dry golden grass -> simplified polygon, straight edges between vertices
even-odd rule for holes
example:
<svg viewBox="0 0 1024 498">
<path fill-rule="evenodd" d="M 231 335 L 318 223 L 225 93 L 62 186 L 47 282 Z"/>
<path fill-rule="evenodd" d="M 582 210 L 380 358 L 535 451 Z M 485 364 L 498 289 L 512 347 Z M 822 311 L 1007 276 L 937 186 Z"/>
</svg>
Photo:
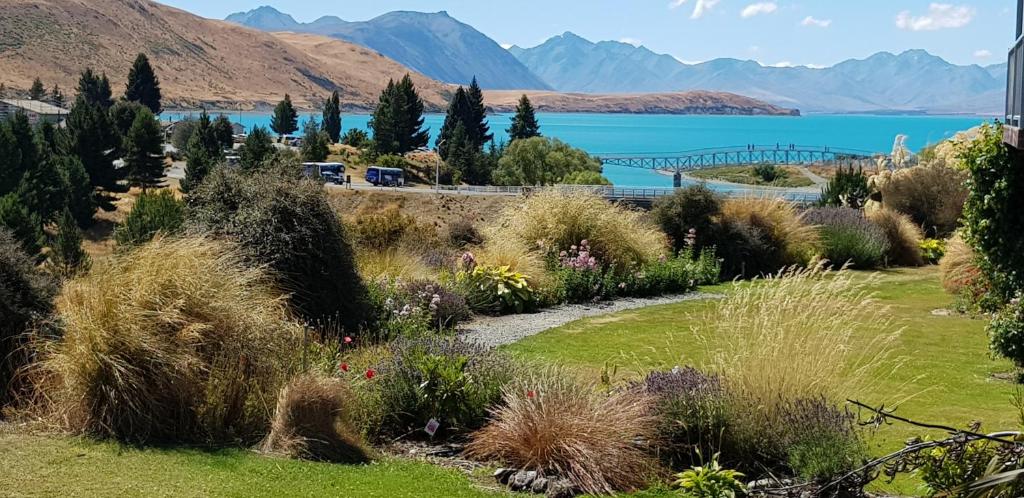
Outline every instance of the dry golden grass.
<svg viewBox="0 0 1024 498">
<path fill-rule="evenodd" d="M 818 254 L 821 243 L 817 229 L 805 223 L 794 204 L 777 197 L 762 198 L 748 197 L 726 200 L 723 205 L 722 216 L 725 221 L 742 223 L 760 230 L 780 246 L 785 265 L 806 265 Z"/>
<path fill-rule="evenodd" d="M 961 169 L 939 165 L 924 165 L 893 171 L 885 171 L 871 177 L 869 184 L 881 194 L 883 206 L 908 215 L 931 236 L 936 237 L 946 236 L 957 228 L 969 192 L 966 185 L 967 173 Z"/>
<path fill-rule="evenodd" d="M 925 264 L 920 245 L 924 238 L 923 230 L 908 216 L 891 209 L 882 207 L 882 208 L 867 211 L 867 218 L 883 230 L 889 242 L 889 248 L 886 255 L 889 265 L 917 267 Z"/>
<path fill-rule="evenodd" d="M 637 440 L 648 440 L 653 434 L 656 421 L 651 414 L 649 398 L 632 391 L 624 391 L 607 395 L 598 391 L 596 385 L 579 381 L 571 372 L 560 368 L 548 367 L 509 385 L 504 390 L 503 405 L 492 411 L 492 422 L 474 434 L 466 450 L 469 455 L 482 459 L 495 459 L 521 469 L 532 470 L 570 479 L 584 492 L 592 494 L 613 494 L 619 491 L 630 491 L 643 487 L 652 473 L 654 464 Z"/>
<path fill-rule="evenodd" d="M 978 255 L 958 232 L 947 241 L 944 255 L 939 262 L 942 284 L 945 290 L 950 294 L 957 295 L 968 289 L 974 288 L 985 279 L 977 263 Z"/>
<path fill-rule="evenodd" d="M 263 271 L 246 267 L 239 255 L 228 246 L 208 239 L 159 239 L 130 252 L 102 261 L 87 275 L 68 283 L 56 302 L 58 315 L 64 326 L 65 336 L 38 345 L 42 359 L 35 372 L 39 394 L 59 424 L 70 431 L 134 442 L 167 441 L 209 442 L 259 439 L 268 429 L 274 396 L 289 375 L 301 342 L 301 327 L 290 321 L 284 298 L 270 286 Z"/>
<path fill-rule="evenodd" d="M 502 267 L 507 266 L 513 271 L 525 275 L 532 288 L 537 289 L 549 283 L 551 278 L 544 260 L 542 256 L 536 252 L 531 251 L 523 244 L 516 240 L 510 239 L 493 239 L 486 242 L 483 246 L 472 249 L 472 253 L 479 265 Z"/>
<path fill-rule="evenodd" d="M 295 378 L 280 392 L 270 433 L 261 446 L 262 451 L 294 458 L 339 463 L 363 463 L 370 459 L 369 454 L 353 425 L 347 411 L 352 409 L 354 397 L 342 380 L 306 374 Z"/>
<path fill-rule="evenodd" d="M 668 242 L 666 236 L 640 212 L 610 203 L 598 196 L 586 193 L 569 193 L 546 191 L 527 198 L 521 202 L 505 209 L 495 225 L 485 231 L 487 242 L 508 239 L 531 248 L 542 246 L 547 249 L 559 251 L 588 240 L 595 255 L 603 262 L 622 266 L 653 261 L 667 252 Z"/>
<path fill-rule="evenodd" d="M 436 278 L 436 274 L 423 261 L 420 257 L 408 250 L 401 248 L 393 248 L 389 249 L 357 249 L 356 260 L 359 274 L 366 281 L 374 281 L 384 278 L 391 279 L 398 278 L 404 280 L 419 280 Z"/>
</svg>

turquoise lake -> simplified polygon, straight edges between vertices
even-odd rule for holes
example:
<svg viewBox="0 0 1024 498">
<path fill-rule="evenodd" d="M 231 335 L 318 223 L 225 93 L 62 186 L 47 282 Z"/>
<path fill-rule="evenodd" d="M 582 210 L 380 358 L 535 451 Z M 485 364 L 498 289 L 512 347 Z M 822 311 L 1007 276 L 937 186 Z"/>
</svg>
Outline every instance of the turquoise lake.
<svg viewBox="0 0 1024 498">
<path fill-rule="evenodd" d="M 728 146 L 791 144 L 856 149 L 875 152 L 890 152 L 896 135 L 907 135 L 907 145 L 914 151 L 952 136 L 957 132 L 977 126 L 990 118 L 961 116 L 810 115 L 798 117 L 653 115 L 617 114 L 552 114 L 540 113 L 538 117 L 543 135 L 559 139 L 594 154 L 626 153 L 647 154 L 661 153 L 668 154 L 695 149 Z M 621 167 L 605 166 L 605 174 L 616 186 L 646 186 L 671 187 L 672 178 L 650 171 Z M 269 127 L 270 113 L 224 113 L 250 130 L 253 126 Z M 504 139 L 512 114 L 494 114 L 489 116 L 490 125 L 498 140 Z M 369 115 L 344 115 L 343 130 L 354 128 L 367 129 Z M 433 134 L 440 130 L 444 116 L 439 114 L 425 116 L 425 125 Z M 187 113 L 164 113 L 162 119 L 178 120 L 191 114 Z"/>
</svg>

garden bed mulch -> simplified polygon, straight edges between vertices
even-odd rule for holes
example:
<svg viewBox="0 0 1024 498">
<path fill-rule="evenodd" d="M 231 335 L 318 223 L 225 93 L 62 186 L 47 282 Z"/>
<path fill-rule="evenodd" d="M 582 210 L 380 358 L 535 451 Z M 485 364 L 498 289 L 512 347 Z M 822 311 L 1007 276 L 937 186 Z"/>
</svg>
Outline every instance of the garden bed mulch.
<svg viewBox="0 0 1024 498">
<path fill-rule="evenodd" d="M 645 298 L 624 298 L 613 301 L 590 304 L 566 305 L 543 310 L 537 313 L 478 318 L 459 327 L 459 336 L 465 340 L 491 348 L 514 343 L 520 340 L 581 319 L 654 306 L 663 305 L 695 300 L 721 299 L 724 295 L 693 292 L 688 294 Z"/>
</svg>

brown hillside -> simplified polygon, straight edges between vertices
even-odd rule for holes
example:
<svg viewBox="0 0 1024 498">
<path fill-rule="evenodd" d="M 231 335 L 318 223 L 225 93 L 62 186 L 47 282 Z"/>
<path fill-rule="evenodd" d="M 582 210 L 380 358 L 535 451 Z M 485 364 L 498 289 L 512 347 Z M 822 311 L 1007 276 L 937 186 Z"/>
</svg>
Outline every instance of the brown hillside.
<svg viewBox="0 0 1024 498">
<path fill-rule="evenodd" d="M 799 115 L 798 111 L 779 107 L 749 97 L 723 92 L 694 91 L 670 93 L 619 94 L 597 94 L 563 93 L 540 91 L 526 91 L 537 112 L 579 112 L 612 113 L 747 115 Z M 511 91 L 485 91 L 485 97 L 488 107 L 497 112 L 513 112 L 523 92 Z"/>
<path fill-rule="evenodd" d="M 210 20 L 147 0 L 1 0 L 0 11 L 0 81 L 12 88 L 27 89 L 35 77 L 40 77 L 49 89 L 55 82 L 68 92 L 76 86 L 79 72 L 87 66 L 109 74 L 116 94 L 121 92 L 130 65 L 139 51 L 147 53 L 158 71 L 167 105 L 185 106 L 256 107 L 278 101 L 287 91 L 299 105 L 315 104 L 337 87 L 347 107 L 366 108 L 372 106 L 389 78 L 399 78 L 410 70 L 368 49 L 337 40 L 306 35 L 268 34 L 220 21 Z M 440 109 L 446 99 L 446 86 L 416 73 L 414 78 L 430 108 Z"/>
</svg>

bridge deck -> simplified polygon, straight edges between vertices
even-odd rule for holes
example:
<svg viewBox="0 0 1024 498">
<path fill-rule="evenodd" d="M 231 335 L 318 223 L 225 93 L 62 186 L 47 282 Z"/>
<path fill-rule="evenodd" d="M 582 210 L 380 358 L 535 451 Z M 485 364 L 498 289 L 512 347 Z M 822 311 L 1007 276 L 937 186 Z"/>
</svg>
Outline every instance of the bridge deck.
<svg viewBox="0 0 1024 498">
<path fill-rule="evenodd" d="M 603 164 L 646 169 L 665 170 L 681 172 L 725 166 L 767 164 L 788 165 L 829 164 L 864 164 L 873 160 L 876 154 L 867 151 L 820 146 L 786 145 L 777 144 L 769 146 L 757 145 L 703 149 L 688 151 L 672 154 L 604 154 L 598 156 Z"/>
</svg>

